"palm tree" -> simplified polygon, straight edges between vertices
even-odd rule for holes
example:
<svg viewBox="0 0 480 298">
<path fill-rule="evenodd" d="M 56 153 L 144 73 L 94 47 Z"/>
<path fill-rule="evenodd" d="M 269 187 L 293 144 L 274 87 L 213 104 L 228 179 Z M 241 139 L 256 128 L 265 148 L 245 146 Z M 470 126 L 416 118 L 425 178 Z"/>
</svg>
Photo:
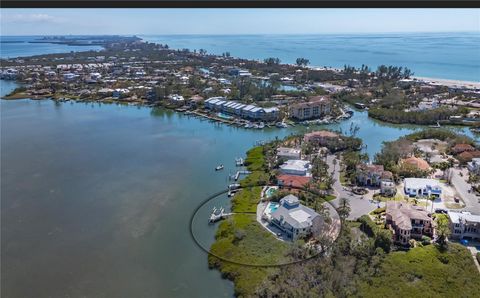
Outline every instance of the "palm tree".
<svg viewBox="0 0 480 298">
<path fill-rule="evenodd" d="M 437 241 L 443 249 L 445 247 L 447 243 L 447 239 L 450 235 L 451 232 L 450 229 L 448 221 L 446 218 L 438 218 L 437 221 L 437 225 L 436 229 L 437 235 Z"/>
<path fill-rule="evenodd" d="M 339 204 L 339 208 L 338 206 L 337 211 L 341 219 L 343 220 L 349 216 L 351 209 L 349 201 L 347 198 L 341 198 Z"/>
</svg>

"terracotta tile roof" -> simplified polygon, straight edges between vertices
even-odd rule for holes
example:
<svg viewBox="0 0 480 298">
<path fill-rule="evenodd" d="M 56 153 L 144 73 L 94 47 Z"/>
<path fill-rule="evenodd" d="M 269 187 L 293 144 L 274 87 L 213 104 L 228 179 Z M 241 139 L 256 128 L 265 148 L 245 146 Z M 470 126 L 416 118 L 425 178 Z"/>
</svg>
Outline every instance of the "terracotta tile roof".
<svg viewBox="0 0 480 298">
<path fill-rule="evenodd" d="M 474 151 L 465 151 L 459 154 L 457 157 L 458 158 L 464 161 L 470 161 L 474 158 L 476 158 L 480 157 L 480 151 L 476 150 Z"/>
<path fill-rule="evenodd" d="M 320 130 L 322 131 L 315 131 L 304 135 L 304 139 L 307 140 L 317 138 L 334 138 L 338 137 L 338 134 L 336 133 L 324 130 Z"/>
<path fill-rule="evenodd" d="M 418 169 L 423 170 L 428 170 L 430 169 L 430 165 L 424 160 L 420 158 L 414 157 L 408 157 L 410 158 L 403 159 L 402 162 L 403 163 L 409 164 L 417 167 Z"/>
<path fill-rule="evenodd" d="M 277 180 L 282 182 L 284 186 L 289 186 L 301 188 L 311 180 L 311 177 L 300 176 L 292 175 L 278 175 Z"/>
<path fill-rule="evenodd" d="M 474 147 L 469 144 L 465 144 L 461 143 L 463 144 L 456 144 L 452 149 L 454 152 L 459 153 L 467 151 L 474 151 L 475 149 Z"/>
</svg>

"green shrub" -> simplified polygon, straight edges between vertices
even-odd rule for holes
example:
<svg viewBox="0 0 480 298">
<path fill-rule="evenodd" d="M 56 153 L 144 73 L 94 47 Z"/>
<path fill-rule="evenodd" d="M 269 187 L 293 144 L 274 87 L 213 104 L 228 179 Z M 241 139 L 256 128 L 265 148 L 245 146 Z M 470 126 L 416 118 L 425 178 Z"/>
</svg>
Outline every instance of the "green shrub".
<svg viewBox="0 0 480 298">
<path fill-rule="evenodd" d="M 373 211 L 371 211 L 375 214 L 381 214 L 385 212 L 386 211 L 386 207 L 380 207 L 382 208 L 378 208 Z"/>
</svg>

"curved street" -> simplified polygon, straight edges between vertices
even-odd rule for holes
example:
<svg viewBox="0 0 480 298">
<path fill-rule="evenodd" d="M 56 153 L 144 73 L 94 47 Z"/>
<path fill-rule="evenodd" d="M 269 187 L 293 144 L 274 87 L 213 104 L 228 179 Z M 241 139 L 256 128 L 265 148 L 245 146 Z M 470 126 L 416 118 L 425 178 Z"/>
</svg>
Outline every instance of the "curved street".
<svg viewBox="0 0 480 298">
<path fill-rule="evenodd" d="M 328 165 L 330 173 L 333 173 L 333 182 L 332 187 L 335 193 L 336 199 L 332 200 L 332 204 L 338 208 L 341 198 L 347 198 L 349 201 L 351 209 L 348 219 L 352 220 L 357 218 L 370 212 L 380 207 L 384 207 L 386 205 L 382 202 L 378 203 L 372 200 L 373 192 L 369 191 L 366 195 L 362 196 L 354 194 L 341 185 L 340 180 L 340 160 L 336 159 L 335 155 L 328 155 L 326 161 Z M 336 160 L 336 164 L 334 164 L 334 160 Z"/>
</svg>

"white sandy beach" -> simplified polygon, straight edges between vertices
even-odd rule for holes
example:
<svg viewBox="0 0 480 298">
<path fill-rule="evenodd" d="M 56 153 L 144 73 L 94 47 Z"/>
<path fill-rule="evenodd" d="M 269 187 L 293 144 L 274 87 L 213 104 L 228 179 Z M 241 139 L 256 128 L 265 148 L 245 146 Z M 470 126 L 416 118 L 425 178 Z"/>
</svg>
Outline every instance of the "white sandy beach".
<svg viewBox="0 0 480 298">
<path fill-rule="evenodd" d="M 456 80 L 446 79 L 434 78 L 424 77 L 420 77 L 414 76 L 413 79 L 416 79 L 422 81 L 429 82 L 433 84 L 446 86 L 451 87 L 461 87 L 463 86 L 470 89 L 476 89 L 480 88 L 480 82 L 466 81 Z"/>
</svg>

